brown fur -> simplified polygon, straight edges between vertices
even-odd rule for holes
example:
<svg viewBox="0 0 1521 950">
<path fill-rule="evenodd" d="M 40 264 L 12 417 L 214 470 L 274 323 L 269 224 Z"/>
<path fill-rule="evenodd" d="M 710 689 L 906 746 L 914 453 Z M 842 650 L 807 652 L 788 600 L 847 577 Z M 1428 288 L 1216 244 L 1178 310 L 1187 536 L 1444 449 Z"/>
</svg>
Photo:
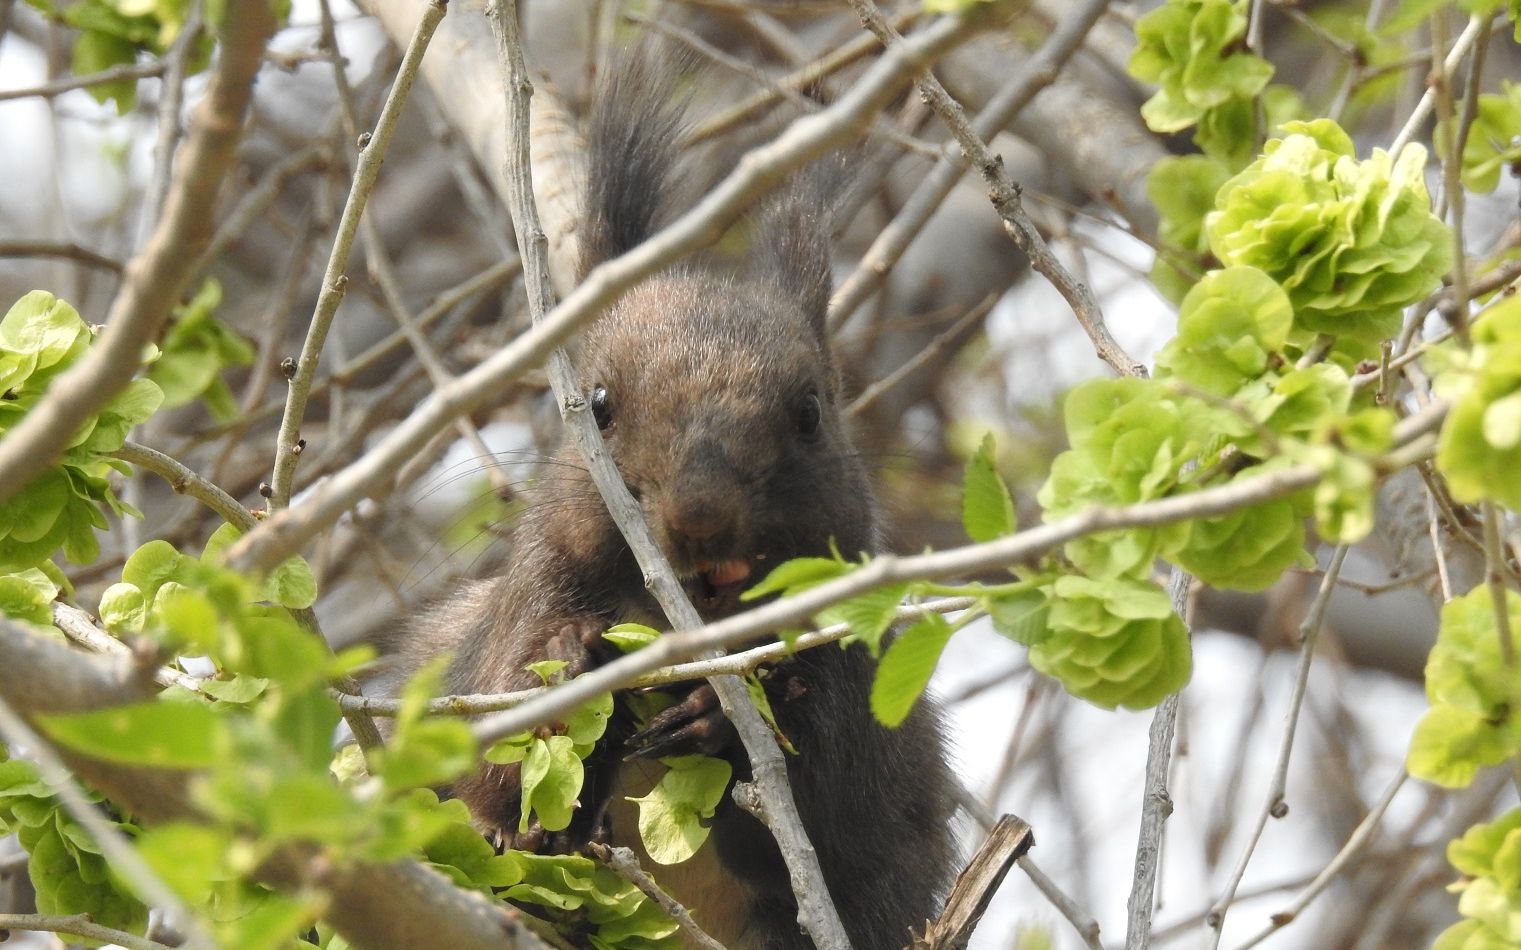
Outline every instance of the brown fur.
<svg viewBox="0 0 1521 950">
<path fill-rule="evenodd" d="M 701 563 L 746 558 L 757 579 L 786 558 L 827 554 L 832 540 L 847 555 L 878 550 L 876 513 L 866 474 L 841 418 L 838 379 L 822 324 L 828 293 L 827 218 L 821 203 L 799 188 L 776 204 L 761 231 L 763 272 L 744 281 L 691 272 L 670 272 L 631 292 L 586 336 L 579 361 L 584 393 L 603 386 L 609 395 L 613 422 L 604 432 L 609 451 L 677 572 L 691 578 Z M 858 950 L 885 950 L 906 945 L 909 929 L 934 915 L 953 860 L 950 786 L 938 707 L 927 696 L 899 730 L 882 728 L 867 710 L 875 664 L 863 648 L 808 650 L 785 665 L 786 694 L 773 697 L 778 720 L 801 754 L 788 757 L 789 774 L 798 807 L 850 936 Z M 413 665 L 441 651 L 453 651 L 447 686 L 458 693 L 500 692 L 538 685 L 525 666 L 583 638 L 579 632 L 633 619 L 659 624 L 661 614 L 644 589 L 641 574 L 584 470 L 558 464 L 547 469 L 517 529 L 505 576 L 468 588 L 422 620 L 405 648 Z M 712 823 L 712 839 L 690 869 L 652 870 L 733 948 L 805 948 L 786 871 L 767 829 L 726 799 Z M 588 267 L 646 237 L 670 163 L 664 142 L 641 138 L 641 128 L 674 128 L 659 82 L 637 65 L 623 75 L 593 120 L 590 194 L 596 203 L 584 245 Z M 649 762 L 622 763 L 624 731 L 615 728 L 591 759 L 576 824 L 548 846 L 574 847 L 603 815 L 615 843 L 635 843 L 637 831 L 622 805 L 601 806 L 648 777 Z M 510 840 L 519 820 L 516 766 L 487 765 L 454 787 L 483 829 Z M 733 741 L 725 749 L 739 781 L 749 777 L 745 752 Z M 798 422 L 815 396 L 821 412 L 816 435 Z M 603 181 L 634 166 L 646 181 Z M 704 611 L 711 616 L 736 609 L 731 598 Z M 606 153 L 640 149 L 637 163 Z"/>
</svg>

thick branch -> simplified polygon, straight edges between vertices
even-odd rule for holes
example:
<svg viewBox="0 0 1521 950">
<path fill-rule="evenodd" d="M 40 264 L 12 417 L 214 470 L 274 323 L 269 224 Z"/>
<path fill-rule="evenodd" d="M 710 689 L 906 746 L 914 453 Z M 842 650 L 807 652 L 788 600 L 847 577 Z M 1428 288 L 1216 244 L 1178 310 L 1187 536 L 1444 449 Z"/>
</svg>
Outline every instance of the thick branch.
<svg viewBox="0 0 1521 950">
<path fill-rule="evenodd" d="M 55 380 L 45 397 L 7 435 L 0 449 L 0 505 L 49 467 L 81 427 L 125 386 L 140 364 L 144 344 L 156 338 L 166 317 L 186 289 L 197 254 L 210 241 L 219 189 L 234 160 L 266 42 L 276 26 L 270 3 L 251 2 L 230 4 L 221 31 L 220 58 L 183 149 L 164 212 L 145 246 L 127 268 L 124 283 L 111 308 L 102 335 L 75 366 Z"/>
</svg>

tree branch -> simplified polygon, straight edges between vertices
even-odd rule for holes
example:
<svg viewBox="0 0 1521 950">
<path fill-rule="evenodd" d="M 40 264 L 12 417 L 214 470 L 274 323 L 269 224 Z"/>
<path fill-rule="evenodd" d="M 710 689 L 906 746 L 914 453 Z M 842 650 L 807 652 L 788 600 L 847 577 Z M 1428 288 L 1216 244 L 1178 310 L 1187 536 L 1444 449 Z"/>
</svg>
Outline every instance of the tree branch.
<svg viewBox="0 0 1521 950">
<path fill-rule="evenodd" d="M 0 505 L 12 497 L 53 463 L 84 423 L 124 387 L 140 364 L 144 344 L 155 339 L 170 310 L 180 299 L 191 277 L 194 258 L 210 239 L 215 206 L 220 187 L 235 158 L 264 46 L 276 26 L 271 5 L 264 1 L 230 4 L 221 31 L 221 56 L 182 152 L 165 211 L 145 246 L 128 267 L 123 286 L 111 306 L 103 333 L 80 361 L 54 381 L 42 400 L 9 432 L 0 448 Z"/>
<path fill-rule="evenodd" d="M 289 506 L 298 454 L 297 443 L 317 365 L 332 322 L 346 290 L 347 278 L 344 274 L 363 212 L 378 175 L 397 123 L 416 76 L 422 57 L 448 6 L 441 0 L 428 0 L 372 134 L 359 140 L 360 150 L 350 191 L 342 212 L 311 324 L 289 386 L 286 407 L 278 433 L 270 502 L 271 511 Z"/>
</svg>

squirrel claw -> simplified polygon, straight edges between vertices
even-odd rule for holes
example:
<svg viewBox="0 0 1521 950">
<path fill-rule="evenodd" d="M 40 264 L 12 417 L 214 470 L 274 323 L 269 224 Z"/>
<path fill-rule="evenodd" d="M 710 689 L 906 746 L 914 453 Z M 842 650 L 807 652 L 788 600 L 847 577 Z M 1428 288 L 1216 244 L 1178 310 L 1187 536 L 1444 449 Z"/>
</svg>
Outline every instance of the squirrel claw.
<svg viewBox="0 0 1521 950">
<path fill-rule="evenodd" d="M 716 755 L 729 746 L 735 735 L 734 728 L 721 709 L 716 693 L 710 685 L 704 684 L 694 689 L 684 700 L 654 716 L 647 727 L 627 740 L 628 758 L 659 758 L 668 756 L 693 754 Z"/>
</svg>

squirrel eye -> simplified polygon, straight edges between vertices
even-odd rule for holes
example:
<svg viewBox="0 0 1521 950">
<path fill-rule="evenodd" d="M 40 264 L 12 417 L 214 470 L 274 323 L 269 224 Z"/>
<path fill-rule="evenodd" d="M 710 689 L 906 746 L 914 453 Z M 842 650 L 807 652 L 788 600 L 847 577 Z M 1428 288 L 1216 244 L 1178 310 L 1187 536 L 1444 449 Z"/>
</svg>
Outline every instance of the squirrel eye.
<svg viewBox="0 0 1521 950">
<path fill-rule="evenodd" d="M 598 385 L 594 389 L 591 395 L 590 403 L 594 418 L 599 428 L 605 431 L 612 425 L 613 421 L 612 407 L 610 399 L 605 387 Z"/>
<path fill-rule="evenodd" d="M 809 392 L 805 396 L 799 409 L 797 420 L 797 428 L 799 433 L 806 437 L 816 436 L 819 432 L 822 416 L 821 404 L 817 393 Z"/>
</svg>

